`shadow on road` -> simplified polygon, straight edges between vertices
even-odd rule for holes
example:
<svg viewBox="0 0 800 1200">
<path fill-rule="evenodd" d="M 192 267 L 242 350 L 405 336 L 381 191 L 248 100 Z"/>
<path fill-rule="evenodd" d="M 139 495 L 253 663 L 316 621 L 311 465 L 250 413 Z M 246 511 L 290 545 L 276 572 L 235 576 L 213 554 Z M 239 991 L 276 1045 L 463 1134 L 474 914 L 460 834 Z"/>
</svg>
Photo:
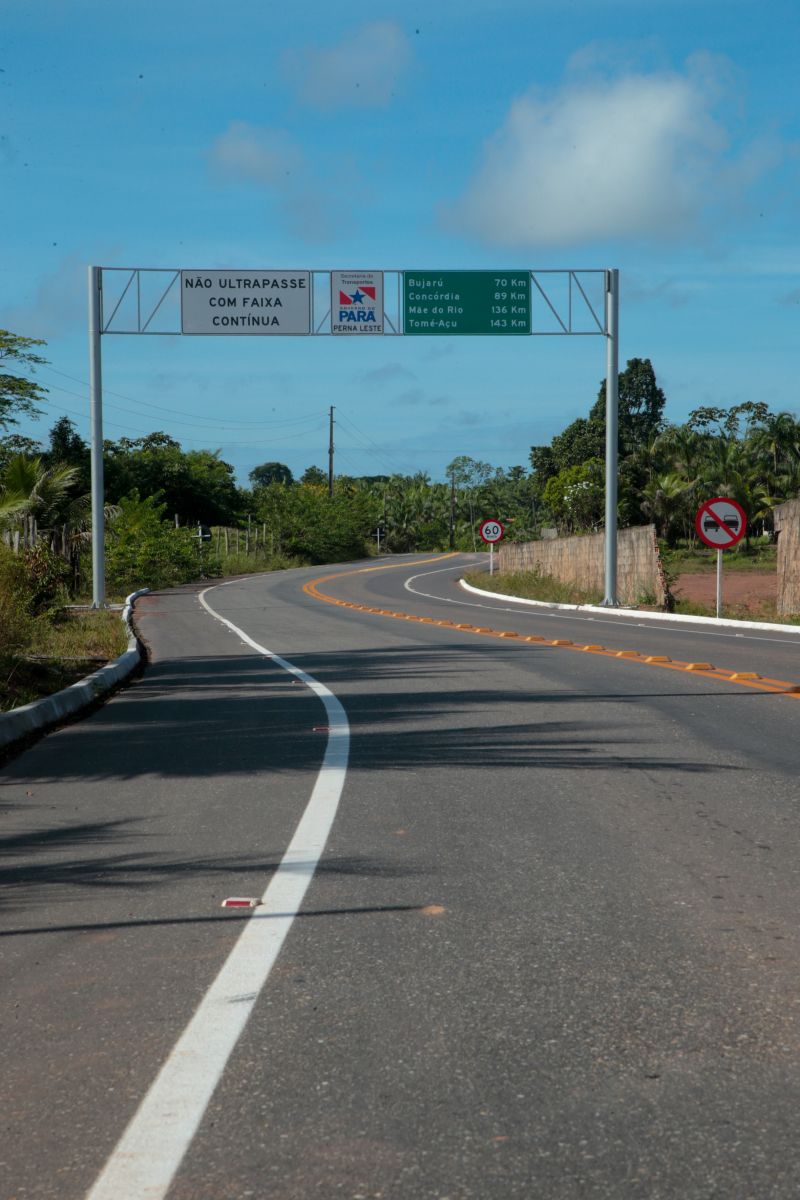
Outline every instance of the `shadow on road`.
<svg viewBox="0 0 800 1200">
<path fill-rule="evenodd" d="M 61 820 L 50 795 L 45 816 L 38 811 L 37 785 L 59 784 L 108 784 L 107 811 L 115 814 L 115 783 L 128 780 L 145 790 L 157 780 L 279 777 L 297 773 L 315 777 L 327 739 L 314 729 L 326 719 L 318 697 L 265 657 L 242 655 L 164 660 L 92 717 L 48 738 L 7 765 L 0 778 L 7 819 L 18 809 L 28 827 L 0 838 L 0 895 L 6 904 L 39 903 L 56 888 L 145 888 L 176 878 L 234 876 L 254 872 L 267 879 L 280 860 L 253 855 L 165 859 L 143 816 L 84 823 Z M 737 771 L 738 767 L 653 751 L 652 733 L 637 731 L 614 706 L 665 697 L 653 691 L 589 694 L 574 690 L 510 690 L 496 667 L 499 656 L 517 652 L 493 647 L 421 647 L 294 657 L 293 662 L 328 684 L 342 698 L 351 724 L 351 778 L 365 772 L 411 772 L 424 767 L 473 769 L 491 774 L 493 794 L 501 801 L 503 770 L 619 772 L 634 768 L 652 773 L 695 774 Z M 317 866 L 318 874 L 420 874 L 416 867 L 399 868 L 377 860 L 327 857 Z M 142 852 L 142 837 L 153 837 L 154 853 Z M 125 853 L 125 841 L 138 838 L 136 853 Z M 542 665 L 547 651 L 537 650 L 530 664 Z M 693 681 L 692 704 L 703 700 Z M 98 853 L 96 848 L 112 845 L 115 853 Z M 724 692 L 708 689 L 716 704 Z"/>
</svg>

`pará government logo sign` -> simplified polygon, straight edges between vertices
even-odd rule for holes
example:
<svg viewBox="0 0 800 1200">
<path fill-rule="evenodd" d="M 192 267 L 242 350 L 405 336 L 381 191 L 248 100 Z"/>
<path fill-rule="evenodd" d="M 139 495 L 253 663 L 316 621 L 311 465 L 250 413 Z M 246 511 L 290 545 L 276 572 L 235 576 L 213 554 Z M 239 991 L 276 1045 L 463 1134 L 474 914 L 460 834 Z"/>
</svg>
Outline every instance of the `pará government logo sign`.
<svg viewBox="0 0 800 1200">
<path fill-rule="evenodd" d="M 379 271 L 331 271 L 331 334 L 380 334 L 384 333 L 383 273 Z"/>
</svg>

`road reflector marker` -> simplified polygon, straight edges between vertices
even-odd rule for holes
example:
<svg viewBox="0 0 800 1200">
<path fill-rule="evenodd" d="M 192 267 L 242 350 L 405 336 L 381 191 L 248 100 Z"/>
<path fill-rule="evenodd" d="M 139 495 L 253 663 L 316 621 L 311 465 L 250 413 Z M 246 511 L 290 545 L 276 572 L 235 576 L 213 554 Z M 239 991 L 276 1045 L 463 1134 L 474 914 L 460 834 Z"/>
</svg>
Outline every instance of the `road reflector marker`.
<svg viewBox="0 0 800 1200">
<path fill-rule="evenodd" d="M 640 657 L 639 652 L 631 650 L 624 650 L 615 652 L 615 657 Z"/>
<path fill-rule="evenodd" d="M 748 679 L 754 679 L 756 680 L 761 678 L 761 676 L 755 672 L 748 671 L 746 672 L 734 672 L 730 675 L 731 680 Z"/>
<path fill-rule="evenodd" d="M 256 908 L 260 902 L 258 898 L 250 897 L 229 897 L 222 901 L 221 907 L 226 908 Z"/>
<path fill-rule="evenodd" d="M 317 725 L 319 726 L 314 726 L 312 731 L 316 733 L 326 733 L 330 732 L 330 727 L 326 725 Z"/>
<path fill-rule="evenodd" d="M 520 636 L 518 633 L 510 631 L 503 631 L 498 635 L 502 638 L 517 638 Z"/>
<path fill-rule="evenodd" d="M 605 647 L 601 645 L 597 644 L 587 644 L 583 646 L 583 650 L 589 652 L 600 651 L 604 651 Z"/>
<path fill-rule="evenodd" d="M 651 656 L 647 656 L 645 660 L 648 663 L 667 663 L 672 661 L 668 656 L 660 655 L 655 655 Z"/>
<path fill-rule="evenodd" d="M 695 663 L 687 663 L 684 669 L 688 671 L 700 671 L 715 670 L 712 664 L 705 662 L 697 662 Z"/>
<path fill-rule="evenodd" d="M 556 639 L 550 641 L 549 644 L 556 646 L 570 646 L 574 644 L 571 640 L 565 639 Z"/>
<path fill-rule="evenodd" d="M 528 642 L 533 642 L 542 643 L 546 640 L 542 636 L 534 635 L 525 635 L 523 639 Z"/>
</svg>

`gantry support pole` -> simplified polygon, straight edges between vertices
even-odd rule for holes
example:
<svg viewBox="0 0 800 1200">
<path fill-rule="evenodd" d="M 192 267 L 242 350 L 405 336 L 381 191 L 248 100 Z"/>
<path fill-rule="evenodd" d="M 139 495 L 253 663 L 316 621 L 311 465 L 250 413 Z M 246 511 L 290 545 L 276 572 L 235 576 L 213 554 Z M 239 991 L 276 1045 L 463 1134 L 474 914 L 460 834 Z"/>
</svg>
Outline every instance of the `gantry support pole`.
<svg viewBox="0 0 800 1200">
<path fill-rule="evenodd" d="M 101 336 L 102 321 L 101 268 L 90 266 L 88 272 L 88 308 L 90 388 L 91 449 L 91 492 L 93 608 L 99 609 L 106 606 L 104 536 L 104 497 Z"/>
<path fill-rule="evenodd" d="M 618 493 L 618 453 L 619 361 L 618 338 L 619 308 L 619 269 L 611 269 L 606 271 L 606 327 L 607 349 L 606 389 L 605 524 L 605 591 L 603 605 L 608 606 L 617 606 L 617 515 Z"/>
</svg>

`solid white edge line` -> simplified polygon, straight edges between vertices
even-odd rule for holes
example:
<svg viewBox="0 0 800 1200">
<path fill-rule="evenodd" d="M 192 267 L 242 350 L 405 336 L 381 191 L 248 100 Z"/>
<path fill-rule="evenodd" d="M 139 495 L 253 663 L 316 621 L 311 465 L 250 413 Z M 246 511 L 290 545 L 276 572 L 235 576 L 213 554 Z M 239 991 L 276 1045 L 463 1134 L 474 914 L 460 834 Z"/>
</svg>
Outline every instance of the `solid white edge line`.
<svg viewBox="0 0 800 1200">
<path fill-rule="evenodd" d="M 647 621 L 671 623 L 685 623 L 718 627 L 739 629 L 747 631 L 762 631 L 786 633 L 800 635 L 800 626 L 777 623 L 750 621 L 744 621 L 728 618 L 707 617 L 687 614 L 660 613 L 627 608 L 613 608 L 597 605 L 578 605 L 541 601 L 486 591 L 468 583 L 463 579 L 458 582 L 463 589 L 474 594 L 518 604 L 548 608 L 601 614 L 606 617 L 612 616 L 617 614 L 621 617 L 635 617 L 641 621 Z"/>
<path fill-rule="evenodd" d="M 199 1126 L 213 1094 L 302 903 L 325 846 L 338 806 L 345 781 L 349 749 L 349 726 L 343 706 L 330 690 L 305 672 L 253 640 L 245 632 L 213 610 L 204 598 L 210 587 L 201 592 L 199 600 L 210 615 L 233 631 L 247 644 L 303 682 L 320 698 L 326 710 L 329 732 L 324 758 L 308 803 L 285 854 L 261 898 L 261 905 L 248 920 L 220 971 L 197 1008 L 89 1192 L 85 1200 L 122 1200 L 123 1196 L 143 1200 L 163 1200 Z"/>
<path fill-rule="evenodd" d="M 707 637 L 722 638 L 734 638 L 773 644 L 797 645 L 797 638 L 758 637 L 752 636 L 753 632 L 784 632 L 800 634 L 800 627 L 767 623 L 645 612 L 634 609 L 613 609 L 603 606 L 577 605 L 533 600 L 479 589 L 461 579 L 457 582 L 465 590 L 488 599 L 500 600 L 537 609 L 557 619 L 590 621 L 618 628 L 633 627 L 645 627 L 648 620 L 683 623 L 694 623 L 705 627 L 696 629 L 674 628 L 667 624 L 663 632 L 678 634 L 701 634 Z M 415 580 L 446 571 L 460 569 L 460 565 L 431 572 L 423 572 L 408 578 L 403 585 L 412 594 L 440 602 L 479 608 L 489 611 L 514 612 L 518 610 L 445 597 L 425 592 L 410 586 Z M 708 629 L 709 625 L 722 628 Z"/>
</svg>

